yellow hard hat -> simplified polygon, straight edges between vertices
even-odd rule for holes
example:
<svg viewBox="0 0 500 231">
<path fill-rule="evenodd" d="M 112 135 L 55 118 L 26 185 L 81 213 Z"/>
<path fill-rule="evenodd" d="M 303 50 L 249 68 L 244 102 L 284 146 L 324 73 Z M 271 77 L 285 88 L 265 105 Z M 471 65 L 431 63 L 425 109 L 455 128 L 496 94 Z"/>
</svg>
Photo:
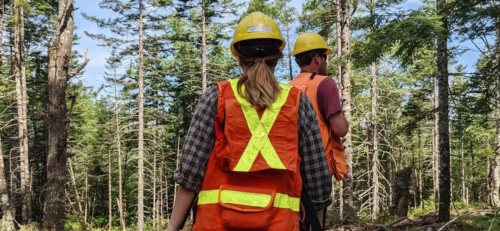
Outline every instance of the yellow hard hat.
<svg viewBox="0 0 500 231">
<path fill-rule="evenodd" d="M 254 12 L 241 20 L 237 26 L 234 33 L 233 39 L 230 46 L 232 54 L 238 59 L 238 56 L 234 47 L 235 44 L 242 41 L 256 39 L 275 39 L 281 41 L 281 44 L 279 48 L 280 52 L 284 49 L 285 45 L 285 41 L 281 34 L 280 30 L 278 26 L 272 19 L 260 12 Z"/>
<path fill-rule="evenodd" d="M 311 33 L 307 32 L 309 33 L 304 33 L 299 36 L 296 41 L 294 46 L 294 50 L 292 55 L 295 56 L 298 54 L 312 50 L 322 49 L 326 49 L 326 55 L 330 55 L 334 52 L 330 49 L 329 49 L 324 39 L 319 35 L 315 33 Z"/>
</svg>

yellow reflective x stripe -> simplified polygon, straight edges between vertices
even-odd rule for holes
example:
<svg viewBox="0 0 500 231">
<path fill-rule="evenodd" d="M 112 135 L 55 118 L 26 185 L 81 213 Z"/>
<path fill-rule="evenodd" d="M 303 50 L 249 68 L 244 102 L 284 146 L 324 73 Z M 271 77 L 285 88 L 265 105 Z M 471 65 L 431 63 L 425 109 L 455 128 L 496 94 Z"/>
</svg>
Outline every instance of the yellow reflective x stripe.
<svg viewBox="0 0 500 231">
<path fill-rule="evenodd" d="M 254 193 L 242 192 L 227 190 L 223 190 L 221 193 L 221 202 L 231 204 L 241 205 L 266 208 L 271 199 L 271 195 Z M 300 198 L 290 197 L 286 194 L 276 193 L 274 200 L 273 206 L 277 208 L 290 209 L 293 211 L 298 212 L 300 208 Z M 210 190 L 200 191 L 198 198 L 198 205 L 214 204 L 218 204 L 219 190 Z"/>
<path fill-rule="evenodd" d="M 273 169 L 286 169 L 269 139 L 268 135 L 282 107 L 286 101 L 291 88 L 291 86 L 280 84 L 281 91 L 276 101 L 269 107 L 265 111 L 260 120 L 257 111 L 250 103 L 247 99 L 238 94 L 237 86 L 238 80 L 237 79 L 229 81 L 235 96 L 237 100 L 240 104 L 252 136 L 236 166 L 232 171 L 248 172 L 257 158 L 259 150 L 268 165 Z M 245 93 L 245 87 L 243 84 L 242 87 L 241 92 Z"/>
</svg>

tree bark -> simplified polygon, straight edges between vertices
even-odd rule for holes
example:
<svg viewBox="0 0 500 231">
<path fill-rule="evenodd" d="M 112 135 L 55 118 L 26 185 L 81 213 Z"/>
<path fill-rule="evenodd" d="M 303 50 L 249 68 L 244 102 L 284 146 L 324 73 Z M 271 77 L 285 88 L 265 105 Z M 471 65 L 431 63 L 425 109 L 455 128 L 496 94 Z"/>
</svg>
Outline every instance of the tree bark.
<svg viewBox="0 0 500 231">
<path fill-rule="evenodd" d="M 22 212 L 25 217 L 23 222 L 26 224 L 30 224 L 32 221 L 32 200 L 31 202 L 32 194 L 32 188 L 30 168 L 29 154 L 28 149 L 28 134 L 27 123 L 28 125 L 27 108 L 28 101 L 27 96 L 27 81 L 25 59 L 25 51 L 24 47 L 25 35 L 24 8 L 21 7 L 19 12 L 20 14 L 20 35 L 21 42 L 20 48 L 22 48 L 20 53 L 22 84 L 23 98 L 22 98 L 24 126 L 23 133 L 23 144 L 25 152 L 24 153 L 24 162 L 23 169 L 25 176 L 24 182 L 25 188 L 25 195 L 23 199 L 23 208 L 26 209 Z"/>
<path fill-rule="evenodd" d="M 138 219 L 137 227 L 138 231 L 144 231 L 144 158 L 143 154 L 144 138 L 144 94 L 143 57 L 143 0 L 139 0 L 139 61 L 139 75 L 138 80 L 139 92 L 138 96 L 139 112 L 138 118 L 139 122 L 138 135 L 138 215 L 137 213 Z"/>
<path fill-rule="evenodd" d="M 176 169 L 178 169 L 180 164 L 181 153 L 180 148 L 180 130 L 178 133 L 177 145 L 176 162 Z M 178 186 L 177 181 L 174 186 L 174 201 L 173 199 L 174 203 L 176 198 Z"/>
<path fill-rule="evenodd" d="M 3 215 L 1 225 L 1 231 L 15 231 L 14 221 L 15 213 L 15 208 L 10 202 L 8 193 L 6 176 L 5 173 L 5 168 L 3 154 L 1 136 L 0 137 L 0 194 L 2 210 Z M 3 0 L 0 0 L 0 25 L 3 25 Z M 1 34 L 0 37 L 1 39 Z"/>
<path fill-rule="evenodd" d="M 341 100 L 346 119 L 351 125 L 351 97 L 350 68 L 350 62 L 348 59 L 348 55 L 350 52 L 350 26 L 351 22 L 350 9 L 350 0 L 339 0 L 341 9 L 341 47 L 342 45 L 341 53 L 342 55 L 341 60 L 342 90 L 341 88 L 342 95 Z M 352 159 L 352 144 L 350 128 L 349 131 L 343 140 L 344 152 L 346 163 L 348 167 L 348 171 L 345 175 L 343 180 L 344 182 L 344 198 L 346 205 L 352 208 L 353 204 Z"/>
<path fill-rule="evenodd" d="M 7 180 L 5 172 L 5 168 L 3 152 L 2 145 L 1 134 L 0 136 L 0 198 L 2 209 L 2 214 L 1 231 L 15 231 L 14 219 L 15 217 L 15 207 L 11 203 L 9 196 L 7 184 Z M 4 0 L 0 0 L 0 48 L 3 44 L 3 28 L 4 6 Z M 2 49 L 0 49 L 0 66 L 2 66 L 2 60 L 3 54 Z M 13 188 L 10 189 L 13 190 Z"/>
<path fill-rule="evenodd" d="M 206 91 L 207 87 L 207 66 L 206 47 L 206 8 L 205 4 L 206 4 L 205 0 L 201 0 L 202 10 L 202 37 L 202 44 L 201 48 L 202 62 L 202 90 L 203 94 Z"/>
<path fill-rule="evenodd" d="M 112 172 L 111 153 L 111 149 L 109 149 L 108 154 L 108 230 L 112 231 L 112 221 L 113 217 L 112 210 Z"/>
<path fill-rule="evenodd" d="M 80 197 L 77 186 L 76 181 L 75 175 L 72 167 L 72 163 L 71 159 L 69 159 L 67 160 L 69 168 L 69 172 L 72 182 L 75 192 L 76 198 L 78 205 L 79 211 L 79 215 L 80 219 L 83 219 L 83 210 Z"/>
<path fill-rule="evenodd" d="M 65 92 L 69 75 L 69 62 L 70 62 L 74 28 L 73 15 L 74 13 L 73 0 L 59 0 L 56 29 L 56 35 L 49 53 L 48 74 L 48 84 L 47 121 L 48 134 L 47 179 L 43 212 L 43 229 L 60 231 L 64 231 L 64 223 L 66 211 L 65 186 L 68 176 L 66 164 L 67 160 L 67 125 L 69 121 L 67 113 Z"/>
<path fill-rule="evenodd" d="M 152 216 L 153 224 L 153 230 L 157 231 L 157 218 L 158 220 L 157 211 L 156 191 L 157 184 L 156 186 L 157 180 L 157 168 L 156 164 L 157 152 L 157 148 L 154 149 L 153 164 L 153 207 L 152 205 L 153 214 L 152 212 L 153 218 Z M 156 135 L 154 138 L 154 144 L 156 147 Z"/>
<path fill-rule="evenodd" d="M 339 83 L 339 89 L 343 89 L 342 78 L 342 66 L 340 61 L 342 56 L 342 39 L 341 32 L 342 28 L 341 23 L 342 18 L 341 15 L 341 11 L 340 0 L 336 0 L 335 8 L 336 14 L 336 27 L 337 33 L 336 37 L 337 41 L 337 57 L 338 61 L 337 68 L 338 74 L 337 72 Z M 343 219 L 344 211 L 344 199 L 343 195 L 344 195 L 343 183 L 342 180 L 339 184 L 339 211 L 340 219 Z M 339 91 L 339 97 L 342 98 L 342 91 Z"/>
<path fill-rule="evenodd" d="M 159 206 L 160 224 L 160 228 L 163 228 L 164 210 L 164 203 L 163 196 L 164 192 L 163 181 L 163 168 L 164 166 L 163 159 L 161 159 L 160 164 L 159 174 L 160 180 L 160 188 L 159 201 L 160 199 Z"/>
<path fill-rule="evenodd" d="M 335 8 L 336 14 L 336 26 L 337 34 L 336 32 L 337 46 L 337 57 L 338 61 L 337 65 L 337 69 L 338 85 L 339 83 L 338 89 L 342 89 L 342 66 L 340 60 L 342 56 L 342 49 L 341 22 L 342 18 L 341 17 L 341 13 L 340 0 L 336 0 Z M 342 91 L 339 91 L 339 96 L 341 99 L 342 95 Z"/>
<path fill-rule="evenodd" d="M 371 79 L 372 77 L 371 86 L 371 109 L 372 141 L 372 168 L 371 172 L 372 178 L 372 189 L 373 187 L 372 196 L 373 201 L 372 216 L 372 220 L 376 221 L 378 218 L 380 210 L 379 187 L 380 187 L 379 183 L 378 166 L 378 138 L 377 115 L 377 68 L 376 63 L 372 63 L 371 70 Z"/>
<path fill-rule="evenodd" d="M 120 127 L 118 107 L 117 84 L 117 74 L 116 72 L 117 68 L 116 63 L 113 63 L 114 86 L 114 111 L 115 115 L 116 135 L 116 143 L 118 155 L 118 198 L 119 196 L 118 201 L 117 207 L 119 208 L 120 224 L 121 230 L 124 231 L 126 230 L 126 226 L 123 213 L 122 211 L 123 201 L 122 194 L 123 196 L 122 189 L 122 171 L 121 148 L 121 132 Z"/>
<path fill-rule="evenodd" d="M 500 66 L 500 18 L 496 18 L 496 57 L 497 59 L 496 76 L 497 81 L 496 86 L 496 100 L 495 115 L 496 135 L 497 135 L 495 151 L 495 161 L 493 181 L 494 182 L 493 195 L 493 202 L 494 206 L 499 207 L 500 205 L 499 195 L 500 185 L 500 70 L 498 70 Z"/>
<path fill-rule="evenodd" d="M 285 25 L 286 29 L 287 45 L 288 59 L 289 68 L 290 80 L 293 80 L 294 76 L 293 75 L 292 60 L 291 56 L 292 57 L 291 45 L 289 32 L 290 30 L 289 22 L 287 20 Z M 284 5 L 283 9 L 286 13 L 288 10 L 287 5 L 287 1 L 284 1 L 283 3 Z"/>
<path fill-rule="evenodd" d="M 395 179 L 392 186 L 393 196 L 392 203 L 389 210 L 391 215 L 396 215 L 400 217 L 406 217 L 408 213 L 408 209 L 411 195 L 410 193 L 411 181 L 412 169 L 408 167 L 396 173 Z"/>
<path fill-rule="evenodd" d="M 24 50 L 24 9 L 20 4 L 20 0 L 15 0 L 13 12 L 14 16 L 14 29 L 15 33 L 14 44 L 14 50 L 15 56 L 13 61 L 14 67 L 14 72 L 16 79 L 16 95 L 17 101 L 18 123 L 19 151 L 20 161 L 19 165 L 20 179 L 20 195 L 22 199 L 22 213 L 21 215 L 22 219 L 21 224 L 27 224 L 31 223 L 31 202 L 29 178 L 30 178 L 29 169 L 28 146 L 27 127 L 27 103 L 26 80 Z"/>
<path fill-rule="evenodd" d="M 459 139 L 460 143 L 461 163 L 461 169 L 462 189 L 462 199 L 464 203 L 465 206 L 468 207 L 468 199 L 467 195 L 466 182 L 465 163 L 465 159 L 463 143 L 463 129 L 461 123 L 462 122 L 458 122 L 460 123 Z M 461 121 L 460 115 L 459 117 L 459 121 Z"/>
<path fill-rule="evenodd" d="M 448 35 L 448 25 L 447 14 L 445 8 L 446 0 L 436 0 L 436 4 L 438 15 L 441 19 L 443 31 L 439 34 L 437 44 L 437 61 L 439 93 L 439 143 L 440 163 L 439 188 L 440 192 L 439 209 L 439 217 L 440 221 L 448 221 L 450 217 L 450 208 L 451 196 L 450 189 L 451 185 L 450 180 L 450 147 L 449 122 L 448 83 L 448 49 L 447 45 Z"/>
<path fill-rule="evenodd" d="M 492 175 L 491 158 L 487 157 L 486 158 L 486 169 L 488 173 L 488 175 L 486 179 L 487 193 L 487 203 L 491 205 L 492 203 L 492 190 L 491 183 Z"/>
<path fill-rule="evenodd" d="M 451 181 L 451 177 L 453 176 L 452 159 L 452 128 L 451 123 L 448 123 L 449 144 L 450 162 L 449 160 L 450 172 L 449 174 L 450 178 L 450 202 L 453 201 L 453 181 Z"/>
<path fill-rule="evenodd" d="M 418 132 L 418 141 L 419 149 L 418 154 L 419 152 L 418 159 L 418 179 L 419 197 L 419 201 L 421 209 L 424 209 L 423 192 L 423 173 L 422 175 L 423 170 L 422 163 L 423 153 L 421 141 L 421 129 L 419 125 Z"/>
<path fill-rule="evenodd" d="M 435 200 L 435 211 L 438 212 L 439 210 L 439 156 L 438 147 L 439 142 L 438 123 L 438 86 L 437 82 L 438 82 L 436 77 L 434 77 L 433 80 L 434 89 L 433 98 L 432 103 L 433 101 L 433 107 L 435 111 L 433 114 L 434 114 L 433 132 L 433 187 Z"/>
</svg>

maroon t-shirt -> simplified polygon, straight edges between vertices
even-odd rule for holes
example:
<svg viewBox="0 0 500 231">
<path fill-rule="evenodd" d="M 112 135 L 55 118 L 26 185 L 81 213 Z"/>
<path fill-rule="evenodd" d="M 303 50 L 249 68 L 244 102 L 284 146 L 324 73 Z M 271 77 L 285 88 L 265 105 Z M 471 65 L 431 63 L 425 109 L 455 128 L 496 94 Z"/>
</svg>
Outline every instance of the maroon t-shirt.
<svg viewBox="0 0 500 231">
<path fill-rule="evenodd" d="M 329 125 L 329 117 L 334 114 L 338 112 L 342 112 L 342 108 L 339 97 L 339 92 L 336 84 L 334 80 L 330 78 L 326 78 L 326 79 L 322 81 L 318 87 L 317 94 L 317 101 L 320 113 L 325 122 Z"/>
</svg>

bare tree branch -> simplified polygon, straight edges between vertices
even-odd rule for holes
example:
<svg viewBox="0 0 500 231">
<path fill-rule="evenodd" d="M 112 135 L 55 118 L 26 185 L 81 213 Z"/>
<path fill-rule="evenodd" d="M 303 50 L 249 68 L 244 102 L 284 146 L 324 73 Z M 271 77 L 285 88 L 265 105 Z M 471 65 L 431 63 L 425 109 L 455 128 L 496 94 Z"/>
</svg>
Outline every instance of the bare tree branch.
<svg viewBox="0 0 500 231">
<path fill-rule="evenodd" d="M 68 71 L 67 81 L 76 75 L 81 74 L 79 73 L 83 70 L 90 60 L 87 56 L 88 50 L 87 48 L 84 53 L 84 62 L 78 67 L 73 71 L 69 72 Z"/>
</svg>

